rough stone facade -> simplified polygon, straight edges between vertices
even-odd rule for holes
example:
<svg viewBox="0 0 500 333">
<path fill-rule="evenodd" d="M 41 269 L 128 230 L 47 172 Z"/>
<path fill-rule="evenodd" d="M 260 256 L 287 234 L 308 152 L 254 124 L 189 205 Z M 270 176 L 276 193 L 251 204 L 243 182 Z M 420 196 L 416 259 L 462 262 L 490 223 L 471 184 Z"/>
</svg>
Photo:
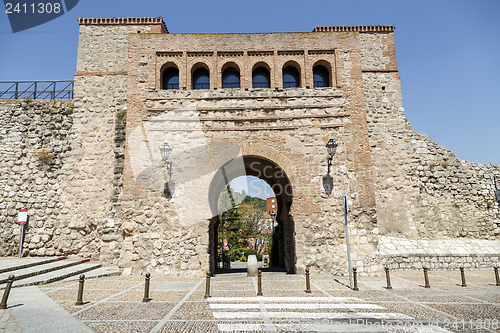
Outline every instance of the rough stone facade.
<svg viewBox="0 0 500 333">
<path fill-rule="evenodd" d="M 68 200 L 68 191 L 79 192 L 82 199 L 96 188 L 96 184 L 87 183 L 86 188 L 81 187 L 77 189 L 73 187 L 81 177 L 80 173 L 87 169 L 96 168 L 94 163 L 76 165 L 72 164 L 78 153 L 78 139 L 75 133 L 75 122 L 73 102 L 15 101 L 0 103 L 0 167 L 2 171 L 0 177 L 3 192 L 0 201 L 1 244 L 0 256 L 17 255 L 20 230 L 16 223 L 18 210 L 22 208 L 28 209 L 29 221 L 24 243 L 23 256 L 67 255 L 76 254 L 87 257 L 93 256 L 99 252 L 99 245 L 101 221 L 91 220 L 88 212 L 82 214 L 74 210 L 78 204 L 78 200 Z"/>
<path fill-rule="evenodd" d="M 2 254 L 12 254 L 19 228 L 13 223 L 19 207 L 28 207 L 31 219 L 24 252 L 30 255 L 79 254 L 101 260 L 104 264 L 117 264 L 127 272 L 151 271 L 169 274 L 199 275 L 214 268 L 218 208 L 212 202 L 227 181 L 244 174 L 257 176 L 276 188 L 289 189 L 276 194 L 279 209 L 277 219 L 282 234 L 281 261 L 288 272 L 302 271 L 307 263 L 323 273 L 346 274 L 346 244 L 341 193 L 348 193 L 350 203 L 349 226 L 353 262 L 363 274 L 380 273 L 383 263 L 395 268 L 419 268 L 415 262 L 453 262 L 453 247 L 474 248 L 474 240 L 487 240 L 498 248 L 500 212 L 492 177 L 500 177 L 499 165 L 479 165 L 458 160 L 451 152 L 412 131 L 404 116 L 392 26 L 317 27 L 310 33 L 231 34 L 169 34 L 161 18 L 139 19 L 81 19 L 74 106 L 42 103 L 7 103 L 1 105 L 2 184 L 5 192 L 1 198 Z M 172 183 L 175 187 L 173 198 L 166 198 L 163 192 L 167 177 L 158 147 L 166 141 L 172 146 Z M 328 172 L 325 144 L 331 137 L 339 143 L 331 169 L 334 185 L 330 196 L 323 191 L 322 177 Z M 252 89 L 252 71 L 260 65 L 270 72 L 270 89 Z M 240 72 L 241 89 L 222 89 L 222 72 L 231 66 Z M 282 69 L 290 64 L 300 72 L 300 87 L 283 89 Z M 193 91 L 193 71 L 204 67 L 210 72 L 210 89 Z M 171 66 L 179 70 L 179 90 L 163 90 L 162 73 Z M 490 266 L 498 260 L 499 250 L 488 252 L 474 252 L 474 267 Z M 313 88 L 313 67 L 323 65 L 329 73 L 329 87 Z M 35 155 L 44 148 L 55 156 L 51 163 L 61 168 L 48 172 Z M 421 240 L 444 243 L 442 253 L 420 253 Z M 448 264 L 434 264 L 433 268 L 453 268 Z M 461 251 L 457 262 L 470 260 Z"/>
</svg>

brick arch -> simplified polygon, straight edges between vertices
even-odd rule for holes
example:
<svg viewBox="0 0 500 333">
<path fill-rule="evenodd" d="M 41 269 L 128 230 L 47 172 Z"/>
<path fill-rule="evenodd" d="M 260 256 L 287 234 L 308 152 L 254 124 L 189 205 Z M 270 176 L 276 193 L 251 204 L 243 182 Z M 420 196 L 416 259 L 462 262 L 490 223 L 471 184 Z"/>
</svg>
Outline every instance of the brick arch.
<svg viewBox="0 0 500 333">
<path fill-rule="evenodd" d="M 240 88 L 244 88 L 244 78 L 243 65 L 241 64 L 237 61 L 233 59 L 229 59 L 220 63 L 220 70 L 217 74 L 217 78 L 218 86 L 222 88 L 222 77 L 225 70 L 232 67 L 236 69 L 239 73 L 240 77 Z"/>
<path fill-rule="evenodd" d="M 303 87 L 305 77 L 303 72 L 302 67 L 297 61 L 293 60 L 289 60 L 285 62 L 284 62 L 280 69 L 280 80 L 282 85 L 281 85 L 283 88 L 283 71 L 285 68 L 290 66 L 295 68 L 298 71 L 299 75 L 299 87 Z"/>
<path fill-rule="evenodd" d="M 268 70 L 269 72 L 270 84 L 270 88 L 272 88 L 275 86 L 274 81 L 274 71 L 273 73 L 274 68 L 267 61 L 259 60 L 255 60 L 250 64 L 248 68 L 249 68 L 249 87 L 252 87 L 253 74 L 254 70 L 260 67 L 262 67 Z"/>
<path fill-rule="evenodd" d="M 232 60 L 227 60 L 223 62 L 221 62 L 221 67 L 220 65 L 221 70 L 220 71 L 221 75 L 227 69 L 231 67 L 233 67 L 239 71 L 241 76 L 241 72 L 243 67 L 238 61 Z"/>
<path fill-rule="evenodd" d="M 266 68 L 271 74 L 273 69 L 271 65 L 269 65 L 266 61 L 260 60 L 255 60 L 254 62 L 250 64 L 251 71 L 253 72 L 256 68 L 261 67 L 263 67 Z"/>
<path fill-rule="evenodd" d="M 283 71 L 283 69 L 289 66 L 295 67 L 299 72 L 302 76 L 302 68 L 300 64 L 297 61 L 293 60 L 287 60 L 289 61 L 284 62 L 282 66 L 281 67 L 281 71 Z"/>
<path fill-rule="evenodd" d="M 178 60 L 170 59 L 159 65 L 159 67 L 156 67 L 157 69 L 156 83 L 156 87 L 163 88 L 163 73 L 166 69 L 170 67 L 174 67 L 178 69 L 179 71 L 179 85 L 180 87 L 182 83 L 185 78 L 182 74 L 182 65 Z"/>
<path fill-rule="evenodd" d="M 333 68 L 332 63 L 326 60 L 320 59 L 321 60 L 317 60 L 310 69 L 310 73 L 311 73 L 310 77 L 313 78 L 313 72 L 315 67 L 318 66 L 322 66 L 324 67 L 328 70 L 329 86 L 332 87 L 334 86 L 333 78 L 334 80 L 333 72 Z M 313 85 L 310 86 L 313 87 Z"/>
<path fill-rule="evenodd" d="M 210 77 L 210 89 L 213 89 L 214 83 L 213 84 L 214 79 L 214 75 L 216 77 L 214 74 L 213 68 L 209 65 L 209 62 L 199 61 L 196 62 L 192 64 L 191 64 L 189 72 L 189 81 L 188 89 L 193 89 L 193 75 L 196 70 L 200 68 L 204 68 L 204 69 L 208 70 Z"/>
<path fill-rule="evenodd" d="M 197 70 L 199 68 L 204 68 L 208 70 L 211 75 L 212 73 L 212 69 L 208 62 L 199 61 L 194 63 L 190 66 L 190 74 L 192 75 L 196 69 Z"/>
<path fill-rule="evenodd" d="M 239 144 L 241 150 L 242 156 L 254 156 L 261 157 L 267 159 L 283 169 L 293 186 L 296 178 L 295 172 L 291 160 L 281 153 L 276 149 L 270 146 L 259 143 L 250 143 L 244 142 Z"/>
<path fill-rule="evenodd" d="M 286 175 L 293 189 L 296 189 L 300 187 L 298 182 L 302 178 L 299 174 L 300 170 L 305 168 L 305 161 L 299 162 L 290 160 L 285 154 L 270 146 L 265 144 L 252 142 L 237 142 L 237 151 L 239 148 L 239 152 L 228 152 L 225 154 L 217 154 L 217 157 L 212 156 L 212 165 L 217 166 L 217 169 L 229 163 L 237 158 L 250 158 L 254 157 L 269 161 L 271 163 L 282 169 Z M 217 145 L 217 141 L 210 143 L 210 145 Z"/>
<path fill-rule="evenodd" d="M 159 81 L 159 85 L 160 89 L 163 89 L 163 74 L 166 69 L 171 68 L 176 68 L 179 72 L 179 87 L 182 86 L 182 80 L 184 79 L 181 74 L 181 66 L 179 62 L 174 60 L 169 60 L 161 65 L 160 70 Z"/>
<path fill-rule="evenodd" d="M 237 177 L 246 175 L 257 177 L 269 184 L 275 193 L 278 205 L 276 220 L 281 236 L 277 239 L 280 251 L 274 252 L 278 261 L 278 266 L 283 267 L 287 273 L 296 273 L 295 236 L 295 224 L 293 216 L 290 211 L 292 205 L 294 186 L 284 167 L 277 163 L 282 163 L 288 171 L 293 171 L 290 160 L 280 154 L 272 148 L 261 144 L 241 144 L 241 155 L 235 157 L 225 157 L 228 161 L 222 164 L 217 161 L 220 166 L 211 179 L 208 190 L 208 199 L 212 217 L 208 226 L 209 242 L 208 246 L 210 271 L 214 274 L 216 260 L 218 227 L 220 222 L 219 215 L 228 208 L 220 208 L 218 198 L 224 190 L 226 184 Z"/>
</svg>

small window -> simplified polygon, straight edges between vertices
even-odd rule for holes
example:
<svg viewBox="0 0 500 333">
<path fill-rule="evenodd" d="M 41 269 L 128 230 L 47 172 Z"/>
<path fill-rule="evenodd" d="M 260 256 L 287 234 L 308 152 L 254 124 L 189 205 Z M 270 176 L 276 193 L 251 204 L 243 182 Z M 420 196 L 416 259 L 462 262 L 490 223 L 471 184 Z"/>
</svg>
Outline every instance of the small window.
<svg viewBox="0 0 500 333">
<path fill-rule="evenodd" d="M 208 70 L 204 68 L 199 68 L 194 71 L 193 76 L 193 89 L 210 89 L 210 76 Z"/>
<path fill-rule="evenodd" d="M 164 70 L 163 75 L 163 89 L 172 90 L 178 90 L 179 88 L 179 72 L 177 68 L 171 67 Z"/>
<path fill-rule="evenodd" d="M 298 71 L 295 67 L 291 66 L 288 66 L 283 69 L 283 88 L 293 88 L 300 87 L 300 75 Z"/>
<path fill-rule="evenodd" d="M 224 71 L 222 77 L 222 88 L 240 88 L 240 74 L 238 70 L 232 67 L 225 70 Z"/>
<path fill-rule="evenodd" d="M 252 76 L 252 88 L 270 88 L 270 74 L 268 70 L 266 68 L 262 67 L 258 67 L 253 71 Z"/>
<path fill-rule="evenodd" d="M 314 86 L 315 88 L 324 87 L 328 87 L 330 86 L 329 81 L 329 72 L 324 66 L 318 65 L 313 68 L 313 76 Z"/>
</svg>

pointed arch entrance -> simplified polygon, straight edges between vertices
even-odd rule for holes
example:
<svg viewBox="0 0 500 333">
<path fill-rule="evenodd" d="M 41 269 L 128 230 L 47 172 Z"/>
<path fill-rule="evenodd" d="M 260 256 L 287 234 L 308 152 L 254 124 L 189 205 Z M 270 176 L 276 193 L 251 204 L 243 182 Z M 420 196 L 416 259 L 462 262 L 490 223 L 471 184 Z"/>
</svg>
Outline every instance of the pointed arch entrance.
<svg viewBox="0 0 500 333">
<path fill-rule="evenodd" d="M 294 234 L 294 222 L 290 212 L 293 196 L 291 182 L 283 169 L 276 163 L 261 156 L 247 155 L 242 157 L 238 157 L 221 166 L 214 175 L 209 186 L 208 198 L 212 215 L 209 225 L 209 249 L 210 271 L 213 275 L 217 266 L 217 257 L 219 215 L 221 212 L 218 203 L 218 199 L 221 193 L 229 182 L 234 179 L 241 176 L 253 176 L 263 180 L 271 187 L 275 194 L 278 208 L 276 215 L 276 220 L 280 234 L 279 243 L 279 250 L 276 258 L 279 266 L 285 269 L 287 273 L 296 273 L 296 267 L 295 243 Z"/>
</svg>

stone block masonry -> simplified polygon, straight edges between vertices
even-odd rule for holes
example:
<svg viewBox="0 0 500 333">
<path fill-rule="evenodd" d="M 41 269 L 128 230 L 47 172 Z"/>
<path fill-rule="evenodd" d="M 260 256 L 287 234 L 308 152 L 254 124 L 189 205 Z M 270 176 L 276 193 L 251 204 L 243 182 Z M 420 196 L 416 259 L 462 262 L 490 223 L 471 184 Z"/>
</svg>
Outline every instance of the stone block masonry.
<svg viewBox="0 0 500 333">
<path fill-rule="evenodd" d="M 456 263 L 470 263 L 470 267 L 488 267 L 498 262 L 500 210 L 494 191 L 494 176 L 500 180 L 500 166 L 480 165 L 458 160 L 453 153 L 412 131 L 404 115 L 392 26 L 318 27 L 307 33 L 234 34 L 169 34 L 161 18 L 81 19 L 74 102 L 0 102 L 0 188 L 1 255 L 15 255 L 19 227 L 15 223 L 18 208 L 28 208 L 31 219 L 23 254 L 33 256 L 59 254 L 84 256 L 120 266 L 126 272 L 201 276 L 216 266 L 218 212 L 210 196 L 218 196 L 217 189 L 235 177 L 245 174 L 257 176 L 272 185 L 289 186 L 291 193 L 276 193 L 278 205 L 277 220 L 282 236 L 279 246 L 281 264 L 291 273 L 304 270 L 306 264 L 323 273 L 341 275 L 347 274 L 346 242 L 343 222 L 342 193 L 348 193 L 350 205 L 349 227 L 353 262 L 361 274 L 380 274 L 385 263 L 393 269 L 417 269 L 425 260 L 434 263 L 432 268 L 453 268 Z M 174 197 L 167 199 L 163 192 L 166 176 L 158 148 L 166 141 L 172 146 Z M 333 137 L 339 144 L 331 169 L 334 185 L 330 196 L 324 193 L 321 181 L 327 170 L 325 143 Z M 223 71 L 231 66 L 240 73 L 240 89 L 222 89 Z M 210 79 L 209 89 L 193 90 L 193 73 L 199 68 L 207 69 Z M 283 89 L 283 70 L 290 65 L 301 75 L 297 87 Z M 260 66 L 269 72 L 269 88 L 253 88 L 253 71 Z M 179 90 L 163 89 L 163 75 L 168 68 L 178 70 Z M 315 88 L 314 70 L 319 65 L 328 72 L 327 87 Z M 265 170 L 280 172 L 285 176 L 264 175 Z M 239 161 L 240 170 L 227 167 Z"/>
<path fill-rule="evenodd" d="M 86 216 L 75 214 L 71 211 L 76 203 L 65 199 L 65 190 L 74 185 L 74 181 L 78 176 L 78 172 L 70 165 L 75 147 L 75 138 L 73 113 L 74 109 L 72 101 L 11 101 L 0 102 L 0 181 L 2 192 L 0 196 L 0 231 L 1 235 L 0 256 L 17 256 L 19 237 L 19 227 L 16 222 L 19 208 L 28 209 L 29 221 L 23 249 L 23 256 L 41 256 L 77 254 L 86 257 L 98 257 L 100 224 L 89 222 Z M 83 193 L 84 189 L 78 189 Z"/>
</svg>

